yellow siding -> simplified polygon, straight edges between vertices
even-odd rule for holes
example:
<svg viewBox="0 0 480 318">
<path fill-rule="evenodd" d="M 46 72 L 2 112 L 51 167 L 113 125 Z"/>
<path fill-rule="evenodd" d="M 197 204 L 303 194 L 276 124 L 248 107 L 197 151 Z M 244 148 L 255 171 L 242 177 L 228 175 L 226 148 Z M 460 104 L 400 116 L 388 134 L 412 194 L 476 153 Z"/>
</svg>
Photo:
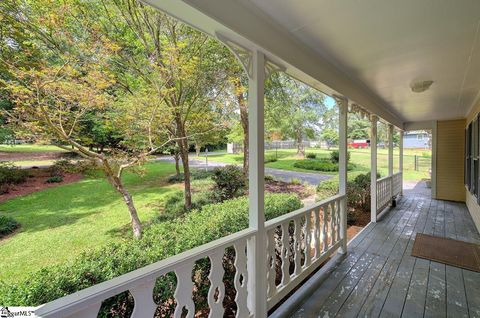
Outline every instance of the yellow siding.
<svg viewBox="0 0 480 318">
<path fill-rule="evenodd" d="M 478 230 L 479 232 L 480 230 L 480 207 L 477 202 L 475 197 L 472 195 L 470 193 L 467 189 L 465 189 L 466 197 L 466 204 L 471 215 L 475 223 Z M 467 124 L 471 122 L 480 111 L 480 100 L 475 107 L 474 107 L 468 115 L 466 121 L 465 126 L 466 128 Z"/>
<path fill-rule="evenodd" d="M 459 120 L 439 121 L 437 124 L 437 163 L 436 190 L 438 199 L 465 202 L 464 171 L 464 141 L 465 119 Z"/>
</svg>

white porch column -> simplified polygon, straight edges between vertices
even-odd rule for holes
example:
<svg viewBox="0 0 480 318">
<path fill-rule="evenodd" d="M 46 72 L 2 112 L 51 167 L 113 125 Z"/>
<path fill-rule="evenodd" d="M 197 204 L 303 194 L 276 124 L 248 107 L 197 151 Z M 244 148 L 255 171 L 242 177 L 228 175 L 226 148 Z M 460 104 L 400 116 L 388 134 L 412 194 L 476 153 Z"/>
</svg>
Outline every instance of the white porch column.
<svg viewBox="0 0 480 318">
<path fill-rule="evenodd" d="M 347 185 L 347 132 L 348 104 L 348 99 L 341 96 L 334 96 L 336 102 L 339 107 L 339 194 L 346 195 Z M 347 252 L 347 216 L 348 210 L 346 197 L 341 201 L 340 228 L 340 237 L 342 240 L 342 245 L 339 252 L 343 254 Z"/>
<path fill-rule="evenodd" d="M 258 231 L 256 236 L 248 242 L 248 294 L 248 306 L 254 317 L 260 318 L 267 317 L 267 283 L 266 274 L 267 268 L 265 230 L 264 199 L 264 92 L 265 70 L 265 58 L 263 53 L 258 51 L 254 51 L 252 58 L 253 71 L 249 77 L 248 105 L 249 137 L 249 227 Z"/>
<path fill-rule="evenodd" d="M 393 136 L 394 128 L 392 124 L 388 124 L 388 146 L 389 144 L 388 151 L 388 175 L 391 176 L 393 175 Z"/>
<path fill-rule="evenodd" d="M 393 175 L 393 134 L 394 128 L 392 124 L 388 124 L 388 175 L 391 176 Z M 390 186 L 390 192 L 389 194 L 390 200 L 393 200 L 393 178 L 389 178 Z"/>
<path fill-rule="evenodd" d="M 371 115 L 371 134 L 370 138 L 371 160 L 371 222 L 377 222 L 377 125 L 378 117 L 375 115 Z"/>
<path fill-rule="evenodd" d="M 403 134 L 404 134 L 403 130 L 400 130 L 399 151 L 399 170 L 402 174 L 401 183 L 400 195 L 403 195 Z"/>
</svg>

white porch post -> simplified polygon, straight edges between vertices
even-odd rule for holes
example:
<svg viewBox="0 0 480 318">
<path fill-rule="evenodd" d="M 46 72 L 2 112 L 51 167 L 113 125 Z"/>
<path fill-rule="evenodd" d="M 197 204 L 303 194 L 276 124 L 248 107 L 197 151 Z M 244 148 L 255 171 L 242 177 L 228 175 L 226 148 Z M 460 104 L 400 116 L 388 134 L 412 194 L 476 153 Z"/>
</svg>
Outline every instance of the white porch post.
<svg viewBox="0 0 480 318">
<path fill-rule="evenodd" d="M 371 115 L 371 134 L 370 138 L 371 160 L 371 222 L 377 222 L 377 125 L 378 117 L 375 115 Z"/>
<path fill-rule="evenodd" d="M 393 175 L 393 134 L 394 128 L 392 124 L 388 124 L 388 175 L 391 176 Z M 393 199 L 393 178 L 390 178 L 389 183 L 390 181 L 390 191 L 389 195 L 390 199 Z"/>
<path fill-rule="evenodd" d="M 400 182 L 401 186 L 400 191 L 400 195 L 403 195 L 403 134 L 404 134 L 403 130 L 400 130 L 399 150 L 399 170 L 401 173 L 401 180 Z"/>
<path fill-rule="evenodd" d="M 249 227 L 253 229 L 257 230 L 257 234 L 248 243 L 248 262 L 247 266 L 249 275 L 248 280 L 248 306 L 254 317 L 260 318 L 267 317 L 267 283 L 266 274 L 267 262 L 265 254 L 266 249 L 265 232 L 264 197 L 264 91 L 265 69 L 265 58 L 263 53 L 255 50 L 252 56 L 253 71 L 249 77 L 248 105 L 249 137 Z"/>
<path fill-rule="evenodd" d="M 348 99 L 341 96 L 335 96 L 336 103 L 339 107 L 339 194 L 346 195 L 347 185 L 347 132 L 348 104 Z M 343 254 L 347 252 L 347 216 L 348 210 L 346 197 L 341 201 L 340 226 L 340 239 L 342 240 L 342 244 L 339 252 Z"/>
<path fill-rule="evenodd" d="M 392 124 L 389 124 L 388 127 L 388 146 L 389 144 L 388 151 L 388 175 L 391 176 L 393 175 L 393 136 L 394 128 Z"/>
</svg>

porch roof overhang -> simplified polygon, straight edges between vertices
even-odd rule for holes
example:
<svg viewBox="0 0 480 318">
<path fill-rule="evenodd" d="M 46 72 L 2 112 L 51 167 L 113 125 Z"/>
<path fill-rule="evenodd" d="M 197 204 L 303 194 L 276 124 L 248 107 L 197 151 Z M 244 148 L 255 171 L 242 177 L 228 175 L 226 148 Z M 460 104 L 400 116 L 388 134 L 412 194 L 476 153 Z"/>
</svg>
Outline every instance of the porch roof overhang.
<svg viewBox="0 0 480 318">
<path fill-rule="evenodd" d="M 254 50 L 260 50 L 265 54 L 267 59 L 280 66 L 290 75 L 329 95 L 341 95 L 401 129 L 403 129 L 404 118 L 387 103 L 362 82 L 352 77 L 326 58 L 302 42 L 265 14 L 251 6 L 248 2 L 232 0 L 142 0 L 154 7 L 214 37 L 222 36 L 247 49 Z"/>
<path fill-rule="evenodd" d="M 281 0 L 269 1 L 255 0 L 143 0 L 153 6 L 212 36 L 221 35 L 249 49 L 259 49 L 272 61 L 284 67 L 287 73 L 330 95 L 336 94 L 345 96 L 353 102 L 400 128 L 404 128 L 404 123 L 463 118 L 480 99 L 480 2 L 474 0 L 458 1 L 442 0 L 387 2 L 382 1 L 362 2 L 354 0 L 338 1 L 323 1 L 305 0 L 301 1 Z M 411 85 L 424 80 L 433 80 L 435 84 L 427 91 L 419 94 L 412 92 Z"/>
</svg>

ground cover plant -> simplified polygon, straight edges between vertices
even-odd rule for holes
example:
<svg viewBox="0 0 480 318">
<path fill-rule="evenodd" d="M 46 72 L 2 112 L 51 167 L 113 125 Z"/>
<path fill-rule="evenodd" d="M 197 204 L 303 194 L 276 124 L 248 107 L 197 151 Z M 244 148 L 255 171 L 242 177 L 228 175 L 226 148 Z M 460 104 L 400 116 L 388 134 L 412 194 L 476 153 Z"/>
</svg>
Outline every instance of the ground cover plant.
<svg viewBox="0 0 480 318">
<path fill-rule="evenodd" d="M 12 233 L 18 228 L 20 227 L 20 223 L 19 223 L 14 219 L 11 217 L 5 216 L 1 216 L 0 214 L 0 239 Z"/>
</svg>

